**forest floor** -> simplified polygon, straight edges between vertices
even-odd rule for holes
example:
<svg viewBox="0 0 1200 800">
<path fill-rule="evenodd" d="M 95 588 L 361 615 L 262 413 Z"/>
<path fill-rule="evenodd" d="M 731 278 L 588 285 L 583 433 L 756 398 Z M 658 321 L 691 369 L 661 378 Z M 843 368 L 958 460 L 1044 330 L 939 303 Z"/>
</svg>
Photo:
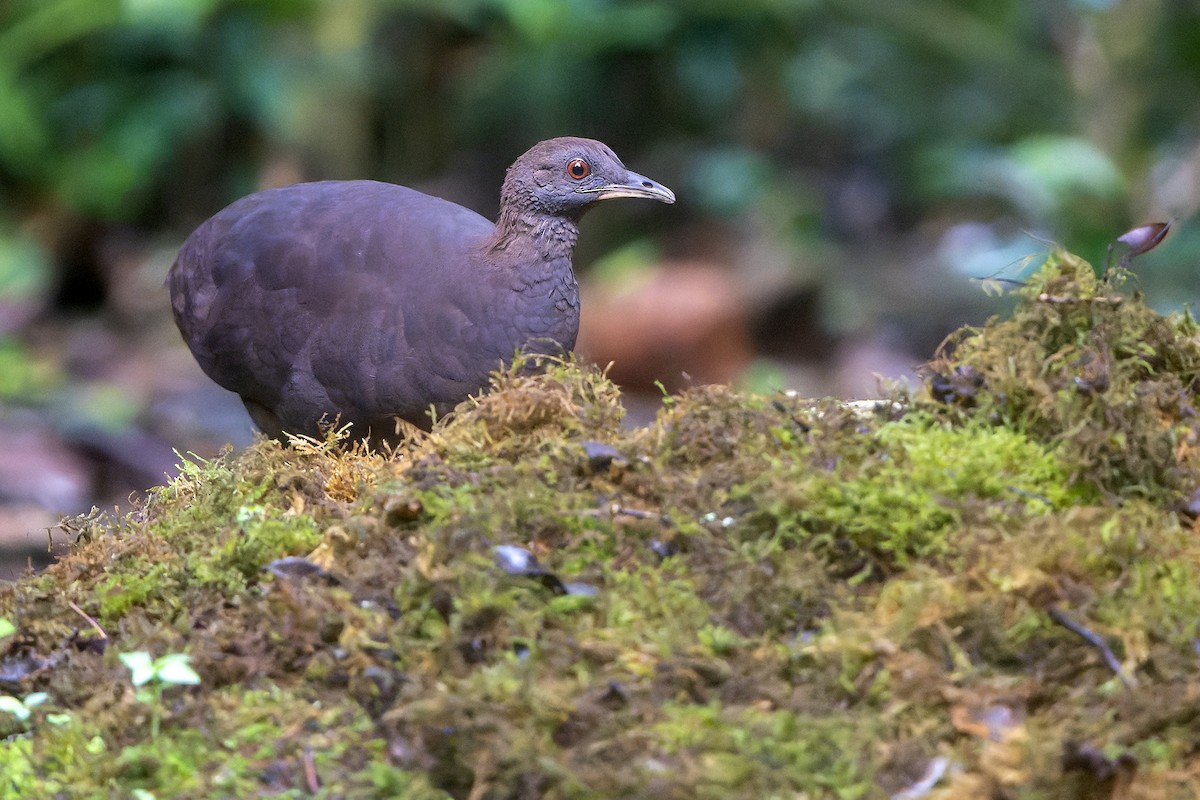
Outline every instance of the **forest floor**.
<svg viewBox="0 0 1200 800">
<path fill-rule="evenodd" d="M 955 334 L 928 368 L 922 388 L 863 405 L 700 387 L 669 398 L 652 424 L 624 427 L 620 391 L 599 371 L 564 362 L 497 375 L 493 389 L 388 453 L 340 441 L 257 442 L 241 452 L 186 462 L 180 475 L 125 517 L 90 515 L 67 522 L 69 553 L 48 568 L 0 589 L 0 798 L 102 797 L 723 798 L 1192 798 L 1200 778 L 1200 539 L 1199 327 L 1187 316 L 1164 317 L 1147 308 L 1124 272 L 1097 278 L 1088 264 L 1059 252 L 1022 289 L 1013 314 Z"/>
</svg>

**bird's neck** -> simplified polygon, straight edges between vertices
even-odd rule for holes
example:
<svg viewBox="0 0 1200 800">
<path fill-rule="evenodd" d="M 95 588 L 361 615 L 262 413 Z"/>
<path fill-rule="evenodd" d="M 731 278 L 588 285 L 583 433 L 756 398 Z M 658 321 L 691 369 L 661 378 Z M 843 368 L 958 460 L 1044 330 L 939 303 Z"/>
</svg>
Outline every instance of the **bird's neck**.
<svg viewBox="0 0 1200 800">
<path fill-rule="evenodd" d="M 512 342 L 506 342 L 502 357 L 508 357 L 514 347 L 545 353 L 560 353 L 574 348 L 579 322 L 579 294 L 571 259 L 578 232 L 577 220 L 560 216 L 502 211 L 494 233 L 485 244 L 485 258 L 492 280 L 512 291 L 501 294 L 520 304 L 520 312 L 512 315 L 510 328 L 516 336 Z"/>
<path fill-rule="evenodd" d="M 537 212 L 527 209 L 502 208 L 494 233 L 486 244 L 486 248 L 501 262 L 525 265 L 538 261 L 549 264 L 564 261 L 569 265 L 578 234 L 578 221 L 573 218 Z"/>
</svg>

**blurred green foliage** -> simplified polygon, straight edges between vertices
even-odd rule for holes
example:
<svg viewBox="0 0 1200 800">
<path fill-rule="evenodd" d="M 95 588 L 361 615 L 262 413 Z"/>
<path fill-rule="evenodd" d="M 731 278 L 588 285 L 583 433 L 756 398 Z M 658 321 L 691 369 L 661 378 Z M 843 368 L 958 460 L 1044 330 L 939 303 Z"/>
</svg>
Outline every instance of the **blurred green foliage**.
<svg viewBox="0 0 1200 800">
<path fill-rule="evenodd" d="M 53 364 L 30 353 L 18 342 L 7 336 L 0 336 L 0 401 L 19 399 L 25 402 L 45 401 L 62 382 L 63 377 Z"/>
<path fill-rule="evenodd" d="M 676 178 L 693 219 L 757 218 L 793 252 L 830 239 L 894 232 L 939 215 L 1011 219 L 1089 253 L 1147 213 L 1191 214 L 1192 197 L 1157 200 L 1145 176 L 1195 156 L 1200 27 L 1190 5 L 1084 0 L 912 0 L 900 4 L 866 0 L 230 0 L 9 0 L 0 6 L 0 254 L 13 246 L 6 235 L 28 215 L 45 212 L 182 232 L 220 205 L 262 184 L 267 170 L 286 166 L 293 177 L 367 176 L 410 182 L 444 174 L 465 181 L 485 174 L 480 202 L 493 202 L 494 184 L 511 158 L 539 138 L 569 132 L 595 136 Z M 829 199 L 848 178 L 867 175 L 882 210 L 861 220 Z"/>
</svg>

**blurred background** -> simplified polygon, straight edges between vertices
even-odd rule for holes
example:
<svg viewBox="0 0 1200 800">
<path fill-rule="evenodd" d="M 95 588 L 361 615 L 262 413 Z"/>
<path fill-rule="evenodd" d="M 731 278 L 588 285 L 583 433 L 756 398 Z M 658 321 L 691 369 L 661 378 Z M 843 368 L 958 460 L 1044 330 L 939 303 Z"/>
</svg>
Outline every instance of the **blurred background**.
<svg viewBox="0 0 1200 800">
<path fill-rule="evenodd" d="M 955 326 L 985 321 L 1005 304 L 987 286 L 1019 279 L 1051 244 L 1061 244 L 1100 265 L 1111 239 L 1138 223 L 1172 220 L 1168 243 L 1137 261 L 1141 286 L 1158 308 L 1179 308 L 1199 290 L 1200 231 L 1192 220 L 1200 190 L 1200 10 L 1196 3 L 1155 0 L 505 0 L 3 0 L 0 4 L 0 549 L 45 557 L 47 532 L 63 514 L 131 506 L 139 492 L 173 474 L 178 452 L 208 456 L 253 436 L 240 402 L 202 376 L 174 330 L 163 280 L 177 248 L 194 226 L 235 198 L 261 188 L 312 179 L 368 177 L 411 185 L 493 216 L 505 166 L 539 139 L 570 133 L 603 139 L 632 167 L 674 188 L 679 204 L 617 203 L 588 216 L 576 257 L 585 303 L 580 349 L 626 387 L 632 419 L 647 419 L 662 392 L 707 382 L 734 382 L 751 389 L 790 388 L 807 395 L 870 396 L 880 375 L 904 380 Z"/>
</svg>

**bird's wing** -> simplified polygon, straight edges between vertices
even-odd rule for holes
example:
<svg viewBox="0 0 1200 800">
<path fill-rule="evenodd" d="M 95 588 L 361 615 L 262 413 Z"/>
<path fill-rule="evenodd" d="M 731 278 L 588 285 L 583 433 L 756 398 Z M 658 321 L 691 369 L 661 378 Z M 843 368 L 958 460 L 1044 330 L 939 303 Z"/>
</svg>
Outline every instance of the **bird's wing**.
<svg viewBox="0 0 1200 800">
<path fill-rule="evenodd" d="M 280 410 L 285 423 L 307 428 L 288 418 L 288 406 L 311 409 L 314 403 L 342 410 L 351 422 L 369 419 L 383 405 L 425 407 L 430 388 L 405 379 L 425 372 L 407 365 L 438 360 L 436 331 L 442 331 L 442 340 L 455 340 L 469 310 L 442 295 L 470 279 L 469 255 L 494 229 L 490 222 L 463 207 L 393 184 L 355 181 L 307 184 L 261 192 L 238 201 L 203 224 L 183 246 L 170 278 L 177 322 L 202 367 L 216 382 L 266 407 Z M 407 414 L 410 408 L 397 408 L 389 413 Z"/>
</svg>

